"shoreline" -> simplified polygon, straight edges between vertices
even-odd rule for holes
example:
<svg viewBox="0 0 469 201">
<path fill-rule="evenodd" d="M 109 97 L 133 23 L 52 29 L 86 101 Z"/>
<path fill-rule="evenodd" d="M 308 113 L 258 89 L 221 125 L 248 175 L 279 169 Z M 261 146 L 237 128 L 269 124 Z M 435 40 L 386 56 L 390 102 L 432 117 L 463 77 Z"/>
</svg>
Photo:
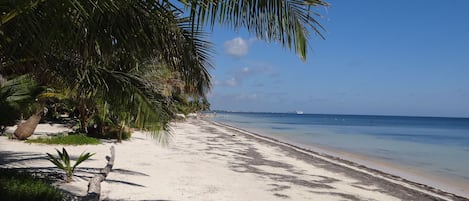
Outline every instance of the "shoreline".
<svg viewBox="0 0 469 201">
<path fill-rule="evenodd" d="M 278 201 L 293 200 L 298 201 L 321 200 L 335 201 L 348 200 L 414 200 L 425 201 L 444 200 L 467 201 L 467 198 L 440 191 L 428 186 L 409 182 L 404 179 L 368 168 L 349 161 L 318 153 L 280 141 L 262 136 L 233 127 L 206 120 L 188 119 L 183 122 L 175 122 L 170 124 L 173 135 L 170 144 L 164 145 L 158 144 L 149 134 L 142 132 L 134 132 L 129 140 L 122 143 L 106 140 L 98 145 L 87 145 L 77 146 L 30 144 L 19 141 L 9 140 L 5 137 L 0 137 L 0 167 L 58 176 L 60 172 L 47 160 L 45 153 L 53 153 L 55 149 L 65 147 L 72 156 L 78 155 L 84 151 L 96 153 L 91 160 L 87 160 L 78 167 L 72 183 L 64 183 L 58 178 L 55 185 L 77 197 L 85 195 L 88 181 L 106 162 L 104 158 L 109 152 L 110 145 L 115 147 L 115 159 L 113 169 L 101 186 L 101 200 L 163 200 L 228 201 L 261 200 Z M 56 128 L 49 125 L 43 125 L 45 130 L 52 131 Z"/>
<path fill-rule="evenodd" d="M 463 180 L 455 178 L 449 178 L 442 174 L 435 175 L 430 171 L 409 165 L 401 164 L 395 162 L 391 162 L 368 155 L 356 153 L 341 149 L 328 147 L 324 145 L 314 144 L 307 144 L 293 141 L 277 136 L 270 136 L 263 133 L 268 133 L 268 131 L 243 129 L 238 127 L 220 122 L 215 122 L 222 124 L 264 137 L 274 139 L 287 144 L 299 147 L 299 148 L 311 151 L 321 155 L 322 154 L 328 155 L 333 158 L 339 158 L 356 164 L 360 166 L 362 165 L 368 168 L 406 179 L 411 182 L 418 184 L 426 185 L 434 188 L 438 190 L 446 191 L 446 192 L 464 197 L 469 197 L 469 183 L 463 181 Z"/>
<path fill-rule="evenodd" d="M 373 176 L 376 174 L 386 177 L 386 178 L 418 187 L 423 188 L 439 195 L 448 195 L 465 199 L 469 196 L 469 192 L 459 188 L 469 187 L 469 185 L 463 186 L 465 184 L 449 179 L 444 181 L 438 180 L 442 177 L 436 176 L 432 176 L 428 173 L 416 173 L 417 170 L 412 171 L 403 169 L 406 167 L 373 158 L 367 156 L 348 152 L 344 150 L 340 150 L 319 145 L 311 145 L 303 144 L 272 136 L 268 136 L 257 131 L 251 131 L 221 122 L 205 119 L 205 121 L 221 126 L 222 126 L 248 134 L 263 140 L 271 141 L 280 145 L 303 151 L 319 156 L 324 157 L 330 160 L 329 162 L 336 162 L 337 165 L 346 164 L 363 170 Z"/>
<path fill-rule="evenodd" d="M 436 175 L 429 171 L 410 166 L 387 161 L 367 155 L 356 153 L 347 152 L 346 150 L 339 150 L 318 145 L 300 145 L 300 147 L 310 148 L 313 150 L 318 149 L 317 152 L 321 152 L 321 150 L 326 154 L 331 155 L 334 157 L 342 158 L 344 160 L 348 160 L 371 169 L 372 169 L 405 179 L 410 182 L 431 187 L 439 191 L 443 191 L 463 197 L 469 197 L 469 184 L 456 178 L 450 178 L 440 174 Z M 297 143 L 292 142 L 293 144 Z"/>
</svg>

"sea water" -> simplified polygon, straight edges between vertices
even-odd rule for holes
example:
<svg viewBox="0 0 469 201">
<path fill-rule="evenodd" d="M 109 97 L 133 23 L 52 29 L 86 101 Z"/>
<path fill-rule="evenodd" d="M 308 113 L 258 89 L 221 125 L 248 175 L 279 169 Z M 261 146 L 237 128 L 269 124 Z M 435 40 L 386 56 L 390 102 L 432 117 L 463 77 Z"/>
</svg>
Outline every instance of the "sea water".
<svg viewBox="0 0 469 201">
<path fill-rule="evenodd" d="M 255 132 L 302 145 L 321 146 L 372 158 L 392 164 L 397 164 L 417 170 L 421 170 L 430 174 L 458 180 L 469 186 L 469 118 L 419 117 L 391 116 L 347 115 L 336 115 L 272 113 L 248 113 L 218 112 L 212 120 Z"/>
</svg>

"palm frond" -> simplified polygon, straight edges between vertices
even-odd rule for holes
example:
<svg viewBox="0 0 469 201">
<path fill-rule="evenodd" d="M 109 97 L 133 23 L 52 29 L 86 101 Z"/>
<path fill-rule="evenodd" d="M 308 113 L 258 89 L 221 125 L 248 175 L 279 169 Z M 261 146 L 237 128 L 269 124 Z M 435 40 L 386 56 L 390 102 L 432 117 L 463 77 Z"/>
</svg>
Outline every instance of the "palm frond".
<svg viewBox="0 0 469 201">
<path fill-rule="evenodd" d="M 12 79 L 8 80 L 1 86 L 0 91 L 0 103 L 5 104 L 10 103 L 16 103 L 26 101 L 33 99 L 32 95 L 32 91 L 36 86 L 36 84 L 30 75 L 23 75 Z"/>
<path fill-rule="evenodd" d="M 49 157 L 48 160 L 53 163 L 56 167 L 60 169 L 65 170 L 65 167 L 60 160 L 51 154 L 49 153 L 47 153 L 48 157 Z"/>
<path fill-rule="evenodd" d="M 87 160 L 94 155 L 96 154 L 94 153 L 82 153 L 77 159 L 77 160 L 73 166 L 71 170 L 72 170 L 73 173 L 78 165 L 79 165 L 86 160 Z"/>
<path fill-rule="evenodd" d="M 269 42 L 279 42 L 285 47 L 295 51 L 299 55 L 301 59 L 306 60 L 308 41 L 312 33 L 324 39 L 323 33 L 325 30 L 315 17 L 320 18 L 321 14 L 311 9 L 329 5 L 323 0 L 180 0 L 186 7 L 190 11 L 189 15 L 195 27 L 200 28 L 208 24 L 213 28 L 216 23 L 229 26 L 234 29 L 245 28 L 251 33 L 255 34 L 257 38 Z"/>
<path fill-rule="evenodd" d="M 70 170 L 71 165 L 70 164 L 70 158 L 65 148 L 63 148 L 62 151 L 62 153 L 57 150 L 57 152 L 59 155 L 59 156 L 63 162 L 66 169 L 69 170 Z"/>
</svg>

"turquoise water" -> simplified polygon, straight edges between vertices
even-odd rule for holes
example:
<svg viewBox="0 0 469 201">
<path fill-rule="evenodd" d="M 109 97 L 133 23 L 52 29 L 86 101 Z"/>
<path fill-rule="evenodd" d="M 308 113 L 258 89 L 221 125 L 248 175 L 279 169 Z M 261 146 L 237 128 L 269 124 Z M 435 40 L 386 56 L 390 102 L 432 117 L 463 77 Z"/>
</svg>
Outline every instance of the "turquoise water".
<svg viewBox="0 0 469 201">
<path fill-rule="evenodd" d="M 384 161 L 424 170 L 431 174 L 440 175 L 457 179 L 469 185 L 469 118 L 416 117 L 386 116 L 346 115 L 327 115 L 305 114 L 301 115 L 281 113 L 234 113 L 218 112 L 213 120 L 241 128 L 304 145 L 318 145 L 375 158 Z"/>
</svg>

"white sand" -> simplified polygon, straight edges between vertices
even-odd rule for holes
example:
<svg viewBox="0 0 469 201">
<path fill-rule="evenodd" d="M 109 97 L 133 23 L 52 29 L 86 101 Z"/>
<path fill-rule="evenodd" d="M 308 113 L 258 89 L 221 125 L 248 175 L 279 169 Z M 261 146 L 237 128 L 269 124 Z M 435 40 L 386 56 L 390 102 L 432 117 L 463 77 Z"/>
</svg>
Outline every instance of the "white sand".
<svg viewBox="0 0 469 201">
<path fill-rule="evenodd" d="M 438 197 L 450 201 L 450 197 L 443 196 L 400 181 L 387 181 L 399 187 L 386 187 L 390 185 L 362 178 L 376 178 L 380 176 L 355 167 L 350 167 L 353 174 L 337 170 L 333 164 L 338 163 L 340 167 L 347 166 L 336 161 L 313 163 L 307 157 L 322 158 L 311 153 L 292 155 L 293 151 L 286 151 L 285 147 L 274 145 L 257 140 L 253 140 L 252 136 L 239 133 L 225 127 L 199 120 L 189 120 L 187 123 L 173 123 L 173 137 L 171 143 L 164 148 L 149 136 L 138 132 L 134 133 L 130 141 L 125 141 L 121 144 L 107 142 L 100 145 L 72 146 L 65 146 L 69 153 L 76 156 L 84 151 L 97 153 L 91 160 L 83 162 L 76 174 L 75 181 L 68 184 L 59 183 L 60 187 L 79 195 L 84 195 L 87 187 L 87 179 L 99 168 L 103 168 L 106 162 L 104 158 L 109 152 L 110 145 L 115 145 L 116 156 L 113 170 L 102 184 L 102 199 L 131 200 L 236 200 L 365 200 L 402 200 L 407 196 L 420 196 L 418 195 L 406 195 L 405 185 L 417 192 Z M 46 152 L 55 153 L 54 147 L 61 150 L 62 146 L 29 144 L 0 137 L 0 167 L 23 168 L 46 171 L 56 171 L 45 157 Z M 44 126 L 37 131 L 55 132 L 57 128 Z M 366 176 L 354 176 L 355 172 Z M 332 160 L 327 158 L 314 160 Z M 421 196 L 422 200 L 431 200 Z M 391 179 L 382 177 L 384 181 Z"/>
</svg>

